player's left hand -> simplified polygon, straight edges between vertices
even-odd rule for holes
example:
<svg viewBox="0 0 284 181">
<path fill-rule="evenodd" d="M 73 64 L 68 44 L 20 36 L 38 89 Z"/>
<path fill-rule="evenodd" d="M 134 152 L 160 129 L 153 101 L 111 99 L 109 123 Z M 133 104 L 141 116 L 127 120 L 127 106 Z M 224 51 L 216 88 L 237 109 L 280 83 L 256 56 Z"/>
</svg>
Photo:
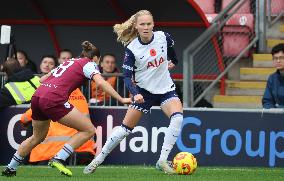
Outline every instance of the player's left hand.
<svg viewBox="0 0 284 181">
<path fill-rule="evenodd" d="M 171 70 L 175 67 L 175 63 L 174 65 L 170 60 L 168 64 L 168 69 Z"/>
</svg>

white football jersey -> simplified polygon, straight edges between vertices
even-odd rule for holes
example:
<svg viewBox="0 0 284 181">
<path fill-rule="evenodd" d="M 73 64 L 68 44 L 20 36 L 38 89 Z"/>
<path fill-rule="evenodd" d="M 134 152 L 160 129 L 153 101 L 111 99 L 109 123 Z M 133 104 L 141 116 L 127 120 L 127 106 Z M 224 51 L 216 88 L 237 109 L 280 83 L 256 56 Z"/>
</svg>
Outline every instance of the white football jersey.
<svg viewBox="0 0 284 181">
<path fill-rule="evenodd" d="M 166 37 L 165 33 L 161 31 L 156 31 L 158 32 L 153 32 L 153 37 L 151 41 L 146 44 L 142 42 L 139 38 L 134 39 L 126 48 L 128 49 L 128 54 L 126 50 L 125 61 L 122 68 L 134 71 L 134 80 L 137 85 L 153 94 L 163 94 L 173 90 L 175 90 L 175 86 L 171 77 L 168 69 L 168 65 L 169 61 L 168 62 L 167 47 L 169 46 L 173 46 L 174 43 L 173 40 Z M 134 61 L 134 67 L 131 66 L 130 61 Z M 127 56 L 134 57 L 129 59 Z"/>
</svg>

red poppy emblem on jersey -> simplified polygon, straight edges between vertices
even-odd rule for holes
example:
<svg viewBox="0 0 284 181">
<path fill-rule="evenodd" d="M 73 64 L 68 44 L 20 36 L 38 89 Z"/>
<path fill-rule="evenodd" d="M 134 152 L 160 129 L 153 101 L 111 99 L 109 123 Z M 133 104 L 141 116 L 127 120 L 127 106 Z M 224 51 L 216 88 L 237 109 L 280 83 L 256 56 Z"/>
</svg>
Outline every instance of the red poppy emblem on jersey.
<svg viewBox="0 0 284 181">
<path fill-rule="evenodd" d="M 156 54 L 156 50 L 155 49 L 151 49 L 150 51 L 150 55 L 153 56 L 157 55 Z"/>
</svg>

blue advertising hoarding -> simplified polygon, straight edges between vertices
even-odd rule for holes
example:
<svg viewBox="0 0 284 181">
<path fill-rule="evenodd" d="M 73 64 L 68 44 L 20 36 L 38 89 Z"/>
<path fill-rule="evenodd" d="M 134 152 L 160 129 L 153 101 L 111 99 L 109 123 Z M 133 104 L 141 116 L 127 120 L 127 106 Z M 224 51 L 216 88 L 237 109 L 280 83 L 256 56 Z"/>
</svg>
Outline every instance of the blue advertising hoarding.
<svg viewBox="0 0 284 181">
<path fill-rule="evenodd" d="M 177 143 L 171 153 L 170 158 L 180 151 L 187 151 L 192 153 L 196 156 L 199 165 L 206 166 L 252 166 L 275 167 L 280 167 L 284 165 L 284 129 L 283 114 L 278 114 L 265 112 L 263 113 L 259 110 L 254 111 L 226 110 L 217 110 L 212 109 L 208 110 L 189 109 L 184 111 L 184 118 L 182 132 L 178 139 Z M 109 164 L 139 164 L 154 165 L 159 156 L 163 140 L 164 134 L 169 123 L 169 119 L 158 109 L 154 108 L 142 118 L 138 126 L 134 129 L 132 134 L 123 141 L 109 156 L 104 163 Z M 0 152 L 0 164 L 7 164 L 18 145 L 23 139 L 25 135 L 25 130 L 18 121 L 21 115 L 27 108 L 12 107 L 0 112 L 1 123 L 0 134 L 1 143 Z M 109 108 L 105 107 L 97 108 L 90 108 L 91 118 L 97 129 L 96 144 L 97 151 L 99 151 L 109 135 L 114 128 L 120 125 L 126 112 L 126 108 Z"/>
</svg>

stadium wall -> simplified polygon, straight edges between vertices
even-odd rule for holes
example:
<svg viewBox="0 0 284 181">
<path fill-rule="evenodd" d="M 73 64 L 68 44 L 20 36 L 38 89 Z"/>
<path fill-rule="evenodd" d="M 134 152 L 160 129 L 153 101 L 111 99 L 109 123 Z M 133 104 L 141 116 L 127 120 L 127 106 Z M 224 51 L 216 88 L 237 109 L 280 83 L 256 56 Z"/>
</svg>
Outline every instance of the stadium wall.
<svg viewBox="0 0 284 181">
<path fill-rule="evenodd" d="M 204 32 L 209 25 L 203 13 L 196 3 L 192 0 L 165 1 L 159 0 L 154 1 L 150 0 L 132 0 L 110 1 L 98 0 L 94 1 L 90 0 L 85 0 L 84 2 L 63 0 L 59 1 L 23 1 L 11 0 L 4 3 L 5 7 L 0 13 L 0 25 L 11 25 L 13 34 L 15 39 L 16 48 L 25 50 L 32 61 L 39 65 L 43 54 L 56 54 L 59 48 L 63 49 L 66 48 L 70 49 L 74 52 L 74 56 L 78 56 L 81 51 L 81 42 L 87 40 L 93 42 L 96 46 L 100 48 L 102 53 L 114 53 L 118 59 L 118 66 L 121 66 L 124 54 L 124 49 L 121 44 L 116 42 L 116 38 L 112 26 L 116 23 L 122 22 L 137 11 L 143 9 L 148 9 L 153 13 L 155 21 L 155 26 L 154 30 L 162 30 L 171 34 L 175 41 L 175 49 L 180 62 L 176 69 L 172 73 L 181 73 L 183 64 L 182 61 L 182 51 L 197 37 Z M 0 62 L 5 58 L 7 47 L 6 45 L 0 45 Z M 77 8 L 83 5 L 84 3 L 84 8 Z M 99 7 L 94 11 L 94 7 Z M 128 7 L 131 3 L 131 8 Z"/>
<path fill-rule="evenodd" d="M 215 109 L 186 109 L 184 112 L 184 119 L 182 132 L 170 156 L 171 159 L 177 153 L 181 151 L 187 151 L 193 153 L 196 157 L 200 166 L 246 166 L 269 167 L 279 167 L 284 165 L 284 131 L 283 112 L 273 113 L 268 111 L 258 110 L 237 110 Z M 154 165 L 159 155 L 165 131 L 169 121 L 161 111 L 157 108 L 153 108 L 150 113 L 144 116 L 131 135 L 120 144 L 106 160 L 104 164 L 139 164 Z M 23 140 L 25 133 L 25 129 L 20 125 L 19 121 L 21 114 L 28 108 L 22 107 L 12 107 L 0 112 L 1 121 L 0 136 L 1 147 L 0 148 L 0 165 L 7 164 L 9 160 L 18 146 Z M 93 122 L 97 129 L 97 150 L 99 151 L 114 127 L 120 125 L 126 111 L 126 107 L 112 108 L 98 108 L 90 107 L 90 112 Z"/>
<path fill-rule="evenodd" d="M 117 61 L 119 69 L 122 65 L 124 53 L 124 48 L 121 44 L 116 41 L 116 37 L 111 26 L 98 26 L 100 27 L 92 26 L 57 26 L 53 29 L 55 29 L 59 43 L 61 48 L 66 48 L 70 49 L 74 52 L 74 56 L 79 56 L 82 50 L 81 47 L 81 43 L 86 40 L 88 40 L 95 44 L 101 51 L 102 54 L 109 53 L 109 52 L 114 53 L 117 57 Z M 46 27 L 38 25 L 13 25 L 12 29 L 14 33 L 16 41 L 16 48 L 19 49 L 25 50 L 28 54 L 31 60 L 36 63 L 38 68 L 41 61 L 41 56 L 48 54 L 52 54 L 56 55 L 56 52 L 54 48 Z M 196 28 L 188 27 L 156 27 L 155 30 L 162 30 L 167 32 L 171 34 L 175 41 L 175 48 L 179 60 L 179 64 L 176 69 L 173 70 L 174 73 L 182 73 L 182 52 L 188 45 L 191 42 L 203 32 L 207 28 L 203 27 L 194 27 Z M 4 60 L 6 53 L 7 45 L 0 45 L 0 60 Z"/>
</svg>

